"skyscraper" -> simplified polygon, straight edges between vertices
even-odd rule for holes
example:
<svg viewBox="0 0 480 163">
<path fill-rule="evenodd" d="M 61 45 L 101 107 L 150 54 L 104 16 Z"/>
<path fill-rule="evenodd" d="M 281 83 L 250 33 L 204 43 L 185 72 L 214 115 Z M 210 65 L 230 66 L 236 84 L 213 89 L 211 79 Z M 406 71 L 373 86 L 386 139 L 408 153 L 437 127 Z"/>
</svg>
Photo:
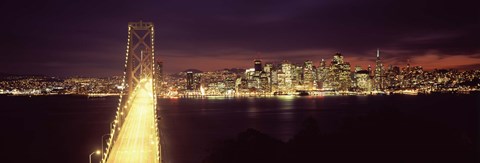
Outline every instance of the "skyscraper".
<svg viewBox="0 0 480 163">
<path fill-rule="evenodd" d="M 192 71 L 188 71 L 186 74 L 187 78 L 187 84 L 186 89 L 189 90 L 193 90 L 193 86 L 194 80 L 193 73 Z"/>
<path fill-rule="evenodd" d="M 155 71 L 156 71 L 155 74 L 156 86 L 156 90 L 157 94 L 160 94 L 161 92 L 162 85 L 164 80 L 163 67 L 163 62 L 159 61 L 156 62 Z"/>
<path fill-rule="evenodd" d="M 328 68 L 324 59 L 322 59 L 318 68 L 317 69 L 317 82 L 318 82 L 317 84 L 318 88 L 323 89 L 324 87 L 324 82 L 326 81 L 326 77 L 327 77 L 329 70 L 329 66 Z"/>
<path fill-rule="evenodd" d="M 384 77 L 385 83 L 385 88 L 392 89 L 397 88 L 401 85 L 399 85 L 398 75 L 400 75 L 400 68 L 397 66 L 390 65 L 389 67 L 384 74 L 385 78 Z"/>
<path fill-rule="evenodd" d="M 273 68 L 273 64 L 271 63 L 266 63 L 264 68 L 263 69 L 264 72 L 268 74 L 270 74 Z"/>
<path fill-rule="evenodd" d="M 359 66 L 358 66 L 355 68 L 354 79 L 355 86 L 354 84 L 354 90 L 358 92 L 367 93 L 371 91 L 371 80 L 370 75 L 368 70 L 364 70 Z"/>
<path fill-rule="evenodd" d="M 306 90 L 310 90 L 314 89 L 314 84 L 315 86 L 314 79 L 314 75 L 313 62 L 309 60 L 306 60 L 303 67 L 303 81 L 304 89 Z"/>
<path fill-rule="evenodd" d="M 370 64 L 369 63 L 367 70 L 370 77 L 372 73 L 372 69 Z"/>
<path fill-rule="evenodd" d="M 288 92 L 292 91 L 293 85 L 292 79 L 293 75 L 293 68 L 292 70 L 293 65 L 287 61 L 283 61 L 283 62 L 281 65 L 281 72 L 277 74 L 278 76 L 278 84 L 279 82 L 278 88 L 280 91 L 285 93 Z"/>
<path fill-rule="evenodd" d="M 328 71 L 327 75 L 323 84 L 323 88 L 328 90 L 343 91 L 348 91 L 351 85 L 352 81 L 350 75 L 351 74 L 350 69 L 351 68 L 349 63 L 343 61 L 343 57 L 341 53 L 336 53 L 332 59 L 330 68 Z"/>
<path fill-rule="evenodd" d="M 383 91 L 385 87 L 384 81 L 385 83 L 384 68 L 380 58 L 380 52 L 378 48 L 377 50 L 376 59 L 376 63 L 374 75 L 375 90 L 378 91 Z"/>
<path fill-rule="evenodd" d="M 255 59 L 254 62 L 254 67 L 255 71 L 259 72 L 262 71 L 262 64 L 261 60 L 257 59 Z"/>
<path fill-rule="evenodd" d="M 332 65 L 343 64 L 343 57 L 341 53 L 337 52 L 334 56 L 331 62 Z"/>
</svg>

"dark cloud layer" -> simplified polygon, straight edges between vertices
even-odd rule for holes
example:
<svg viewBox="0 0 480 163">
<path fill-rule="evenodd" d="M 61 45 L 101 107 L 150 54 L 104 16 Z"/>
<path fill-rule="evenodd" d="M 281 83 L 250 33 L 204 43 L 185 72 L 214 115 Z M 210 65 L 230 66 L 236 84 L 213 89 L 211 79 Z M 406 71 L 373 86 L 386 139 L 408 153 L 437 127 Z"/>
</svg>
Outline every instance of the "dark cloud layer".
<svg viewBox="0 0 480 163">
<path fill-rule="evenodd" d="M 69 1 L 52 0 L 42 1 L 3 2 L 0 8 L 0 12 L 3 23 L 0 28 L 3 32 L 0 47 L 3 51 L 0 63 L 0 72 L 30 74 L 107 76 L 121 74 L 126 42 L 127 21 L 153 21 L 156 25 L 157 56 L 164 61 L 167 71 L 173 72 L 189 68 L 214 69 L 209 62 L 216 61 L 217 69 L 227 67 L 248 66 L 253 58 L 259 57 L 269 61 L 277 61 L 285 59 L 299 60 L 310 59 L 317 61 L 321 58 L 330 58 L 333 52 L 339 51 L 351 58 L 351 62 L 360 61 L 359 65 L 367 64 L 377 47 L 383 49 L 385 59 L 391 63 L 401 64 L 416 57 L 424 57 L 416 60 L 422 61 L 432 55 L 437 56 L 432 58 L 455 56 L 458 62 L 467 59 L 479 60 L 480 50 L 480 21 L 479 2 L 472 0 L 447 1 L 421 0 L 319 0 L 212 0 L 208 1 L 186 0 L 139 1 L 113 0 L 100 1 L 94 0 L 75 0 Z M 480 65 L 471 60 L 464 65 Z M 449 68 L 454 65 L 444 65 Z"/>
</svg>

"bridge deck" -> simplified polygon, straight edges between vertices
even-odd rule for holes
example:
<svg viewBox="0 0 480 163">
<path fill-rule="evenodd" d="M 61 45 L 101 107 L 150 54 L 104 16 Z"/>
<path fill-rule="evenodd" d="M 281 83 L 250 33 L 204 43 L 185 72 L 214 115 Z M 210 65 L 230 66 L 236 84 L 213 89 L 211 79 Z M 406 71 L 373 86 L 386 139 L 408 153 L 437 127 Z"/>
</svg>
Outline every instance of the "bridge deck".
<svg viewBox="0 0 480 163">
<path fill-rule="evenodd" d="M 152 89 L 151 82 L 141 82 L 131 96 L 132 97 L 132 105 L 118 136 L 108 157 L 107 163 L 113 162 L 117 163 L 128 162 L 156 163 L 160 161 L 157 157 L 158 150 L 156 140 L 156 130 L 154 120 L 155 120 L 154 109 L 153 93 Z M 144 84 L 144 88 L 140 86 Z"/>
</svg>

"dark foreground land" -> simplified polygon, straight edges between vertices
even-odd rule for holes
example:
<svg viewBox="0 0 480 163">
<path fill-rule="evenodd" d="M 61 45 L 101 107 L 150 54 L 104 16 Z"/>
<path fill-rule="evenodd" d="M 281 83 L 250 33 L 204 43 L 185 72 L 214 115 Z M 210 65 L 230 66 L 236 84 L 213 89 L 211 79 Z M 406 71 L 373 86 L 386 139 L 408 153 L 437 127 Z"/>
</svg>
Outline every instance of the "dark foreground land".
<svg viewBox="0 0 480 163">
<path fill-rule="evenodd" d="M 294 137 L 287 141 L 282 141 L 254 129 L 248 129 L 240 134 L 234 139 L 226 140 L 213 148 L 210 155 L 204 159 L 202 163 L 261 163 L 270 162 L 275 163 L 310 162 L 372 162 L 376 163 L 415 162 L 423 163 L 430 162 L 454 162 L 459 163 L 478 162 L 478 140 L 461 131 L 451 129 L 413 117 L 402 114 L 397 109 L 385 109 L 374 111 L 365 116 L 347 119 L 343 126 L 337 132 L 325 134 L 321 131 L 316 120 L 311 117 L 305 120 L 303 127 Z"/>
</svg>

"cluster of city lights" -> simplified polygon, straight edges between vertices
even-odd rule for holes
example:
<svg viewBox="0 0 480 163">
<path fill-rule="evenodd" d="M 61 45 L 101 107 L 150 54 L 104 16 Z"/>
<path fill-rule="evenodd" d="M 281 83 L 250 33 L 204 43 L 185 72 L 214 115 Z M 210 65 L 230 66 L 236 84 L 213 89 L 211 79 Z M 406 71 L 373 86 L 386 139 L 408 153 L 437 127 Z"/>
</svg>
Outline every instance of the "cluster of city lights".
<svg viewBox="0 0 480 163">
<path fill-rule="evenodd" d="M 345 62 L 342 54 L 336 53 L 329 64 L 323 58 L 317 67 L 312 61 L 308 60 L 301 64 L 295 64 L 288 61 L 284 61 L 278 64 L 274 64 L 270 63 L 262 64 L 261 60 L 253 60 L 254 68 L 250 68 L 242 71 L 225 69 L 224 70 L 205 72 L 197 72 L 189 71 L 167 76 L 160 76 L 158 82 L 158 88 L 159 95 L 171 97 L 188 96 L 225 96 L 290 95 L 296 94 L 323 95 L 359 95 L 382 94 L 405 94 L 414 95 L 420 93 L 428 94 L 434 92 L 448 92 L 467 93 L 473 91 L 480 91 L 480 70 L 459 71 L 454 69 L 436 69 L 432 71 L 426 71 L 420 66 L 410 66 L 410 64 L 402 68 L 391 65 L 387 67 L 382 62 L 380 58 L 380 51 L 378 50 L 374 69 L 370 66 L 366 69 L 356 65 L 353 72 L 349 62 Z"/>
</svg>

